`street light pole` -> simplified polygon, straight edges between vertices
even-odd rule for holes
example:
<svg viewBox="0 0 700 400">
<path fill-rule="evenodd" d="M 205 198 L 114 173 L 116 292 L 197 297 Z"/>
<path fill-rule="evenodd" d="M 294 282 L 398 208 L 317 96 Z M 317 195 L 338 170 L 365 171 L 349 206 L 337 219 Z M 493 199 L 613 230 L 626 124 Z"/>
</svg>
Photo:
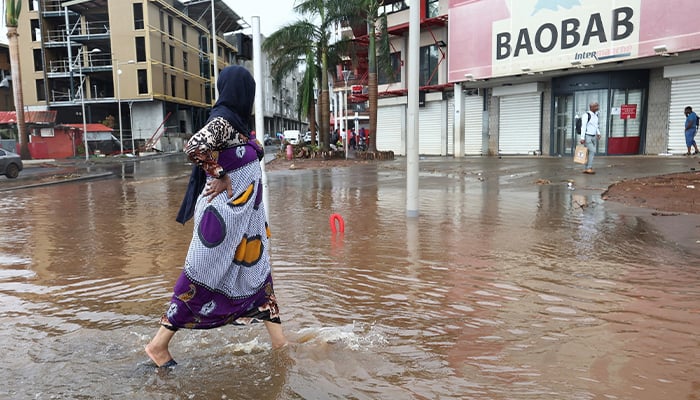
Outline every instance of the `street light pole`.
<svg viewBox="0 0 700 400">
<path fill-rule="evenodd" d="M 119 68 L 120 65 L 133 64 L 135 60 L 130 60 L 123 63 L 116 62 L 117 70 L 116 74 L 117 76 L 117 91 L 118 111 L 119 125 L 120 155 L 123 155 L 124 151 L 123 144 L 123 134 L 122 111 L 121 106 L 120 83 L 120 76 L 122 72 Z M 132 139 L 133 137 L 133 131 L 132 133 Z"/>
<path fill-rule="evenodd" d="M 87 126 L 85 108 L 85 93 L 84 84 L 86 80 L 82 73 L 83 53 L 79 52 L 77 58 L 80 78 L 81 82 L 80 86 L 81 106 L 82 117 L 83 123 L 83 135 L 85 150 L 85 160 L 88 161 L 89 159 L 89 150 L 87 136 Z M 98 48 L 96 48 L 92 50 L 91 49 L 90 53 L 96 53 L 102 51 Z"/>
<path fill-rule="evenodd" d="M 88 161 L 89 159 L 89 150 L 87 136 L 87 127 L 85 111 L 84 90 L 84 78 L 82 72 L 82 61 L 79 52 L 79 58 L 78 56 L 79 64 L 79 73 L 81 81 L 80 88 L 81 104 L 81 108 L 83 127 L 83 136 L 85 151 L 85 160 Z"/>
<path fill-rule="evenodd" d="M 345 109 L 344 111 L 345 125 L 344 123 L 345 129 L 345 139 L 344 143 L 345 153 L 345 159 L 348 160 L 348 153 L 349 149 L 348 147 L 349 139 L 348 118 L 347 94 L 347 92 L 349 75 L 350 77 L 351 71 L 344 69 L 342 72 L 344 80 L 345 86 L 343 91 L 344 101 L 343 100 Z"/>
</svg>

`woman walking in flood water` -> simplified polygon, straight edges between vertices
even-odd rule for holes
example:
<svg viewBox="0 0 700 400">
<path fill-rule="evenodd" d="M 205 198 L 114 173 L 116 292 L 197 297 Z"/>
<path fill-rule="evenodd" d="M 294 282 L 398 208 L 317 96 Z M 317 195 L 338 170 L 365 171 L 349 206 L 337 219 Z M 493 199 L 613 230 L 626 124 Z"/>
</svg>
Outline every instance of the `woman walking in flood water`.
<svg viewBox="0 0 700 400">
<path fill-rule="evenodd" d="M 282 329 L 272 281 L 269 253 L 269 237 L 262 191 L 262 172 L 259 162 L 263 156 L 263 149 L 251 135 L 247 122 L 252 110 L 255 91 L 255 80 L 244 67 L 230 66 L 221 71 L 217 84 L 219 97 L 205 126 L 192 136 L 185 148 L 188 158 L 196 164 L 177 220 L 183 224 L 194 215 L 194 230 L 183 271 L 174 286 L 174 292 L 167 310 L 160 320 L 161 327 L 144 350 L 158 367 L 168 367 L 176 365 L 168 346 L 177 329 L 210 329 L 229 324 L 248 324 L 252 322 L 265 322 L 274 349 L 288 344 Z"/>
</svg>

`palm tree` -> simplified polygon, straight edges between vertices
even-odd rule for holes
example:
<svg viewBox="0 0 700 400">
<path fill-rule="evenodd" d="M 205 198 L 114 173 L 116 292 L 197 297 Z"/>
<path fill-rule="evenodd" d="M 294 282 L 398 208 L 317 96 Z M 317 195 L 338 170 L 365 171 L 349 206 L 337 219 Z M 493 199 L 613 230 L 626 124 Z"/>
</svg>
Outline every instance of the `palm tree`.
<svg viewBox="0 0 700 400">
<path fill-rule="evenodd" d="M 288 75 L 295 72 L 301 66 L 306 65 L 306 71 L 303 79 L 300 83 L 300 107 L 298 111 L 306 115 L 315 117 L 315 110 L 313 102 L 314 87 L 316 78 L 316 55 L 318 51 L 317 42 L 320 33 L 312 22 L 304 20 L 300 20 L 285 26 L 268 37 L 262 45 L 263 50 L 267 53 L 271 63 L 271 71 L 274 85 L 278 86 Z M 316 123 L 311 123 L 312 136 L 316 135 Z"/>
<path fill-rule="evenodd" d="M 337 12 L 347 0 L 302 0 L 294 7 L 294 11 L 308 18 L 285 26 L 268 37 L 263 45 L 263 49 L 270 55 L 272 72 L 275 79 L 283 77 L 295 68 L 305 64 L 309 60 L 313 59 L 313 65 L 306 65 L 307 68 L 316 68 L 318 72 L 316 79 L 319 92 L 320 121 L 319 125 L 322 148 L 327 152 L 330 148 L 330 108 L 328 78 L 329 68 L 334 65 L 333 47 L 330 41 L 330 33 L 337 20 Z M 301 90 L 313 90 L 309 85 Z M 313 55 L 307 59 L 308 54 Z M 311 85 L 307 80 L 306 84 Z"/>
<path fill-rule="evenodd" d="M 370 132 L 375 136 L 369 143 L 368 152 L 376 152 L 378 93 L 378 79 L 377 72 L 380 67 L 388 76 L 392 75 L 389 50 L 389 40 L 387 29 L 386 14 L 379 15 L 379 7 L 384 4 L 384 0 L 347 0 L 342 3 L 340 8 L 336 10 L 338 18 L 344 18 L 352 25 L 363 23 L 367 24 L 368 44 L 367 48 L 368 60 L 368 89 L 369 111 L 369 122 Z M 377 34 L 380 41 L 379 50 L 377 46 Z M 377 28 L 379 24 L 379 33 Z"/>
<path fill-rule="evenodd" d="M 18 137 L 20 145 L 20 155 L 22 159 L 31 159 L 28 145 L 29 139 L 24 116 L 24 110 L 23 95 L 21 81 L 18 32 L 17 31 L 19 17 L 21 10 L 21 0 L 5 0 L 5 23 L 7 30 L 7 34 L 11 68 L 11 72 L 13 91 L 17 121 Z"/>
</svg>

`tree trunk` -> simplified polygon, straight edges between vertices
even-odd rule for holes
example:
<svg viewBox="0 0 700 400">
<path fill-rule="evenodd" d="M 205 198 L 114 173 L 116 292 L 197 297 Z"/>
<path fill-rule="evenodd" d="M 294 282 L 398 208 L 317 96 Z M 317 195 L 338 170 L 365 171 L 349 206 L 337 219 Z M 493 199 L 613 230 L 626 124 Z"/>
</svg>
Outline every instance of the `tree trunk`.
<svg viewBox="0 0 700 400">
<path fill-rule="evenodd" d="M 376 38 L 375 34 L 376 26 L 376 10 L 369 10 L 375 14 L 370 16 L 368 26 L 368 35 L 369 39 L 368 50 L 368 65 L 369 71 L 368 75 L 369 125 L 369 132 L 370 136 L 368 151 L 373 153 L 377 151 L 376 140 L 378 135 L 377 128 L 378 94 L 377 65 L 376 50 Z"/>
<path fill-rule="evenodd" d="M 17 128 L 20 147 L 20 155 L 22 159 L 31 159 L 28 145 L 29 141 L 29 136 L 26 127 L 24 115 L 24 108 L 22 87 L 20 66 L 19 45 L 17 27 L 7 27 L 8 47 L 9 47 L 11 71 L 13 93 L 17 122 Z"/>
<path fill-rule="evenodd" d="M 327 50 L 325 47 L 322 51 L 321 60 L 322 67 L 321 72 L 321 89 L 320 104 L 319 106 L 321 110 L 320 116 L 321 120 L 319 125 L 322 137 L 323 149 L 324 152 L 330 151 L 330 131 L 329 127 L 330 119 L 329 93 L 328 84 L 328 73 Z"/>
</svg>

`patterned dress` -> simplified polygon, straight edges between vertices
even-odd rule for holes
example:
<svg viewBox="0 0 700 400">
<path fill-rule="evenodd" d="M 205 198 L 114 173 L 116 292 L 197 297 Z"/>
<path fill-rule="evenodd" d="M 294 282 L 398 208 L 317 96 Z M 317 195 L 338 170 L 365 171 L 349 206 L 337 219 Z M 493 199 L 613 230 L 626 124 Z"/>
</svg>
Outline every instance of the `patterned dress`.
<svg viewBox="0 0 700 400">
<path fill-rule="evenodd" d="M 183 271 L 175 285 L 169 308 L 160 320 L 164 327 L 173 330 L 180 328 L 209 329 L 228 324 L 243 324 L 262 321 L 280 322 L 279 313 L 274 293 L 268 248 L 269 244 L 269 232 L 266 220 L 262 192 L 262 173 L 259 162 L 262 150 L 258 143 L 237 132 L 224 118 L 215 118 L 210 121 L 189 140 L 185 149 L 190 159 L 206 171 L 208 181 L 228 174 L 232 183 L 233 195 L 230 199 L 226 190 L 209 202 L 207 196 L 199 194 L 194 213 L 194 230 Z"/>
</svg>

